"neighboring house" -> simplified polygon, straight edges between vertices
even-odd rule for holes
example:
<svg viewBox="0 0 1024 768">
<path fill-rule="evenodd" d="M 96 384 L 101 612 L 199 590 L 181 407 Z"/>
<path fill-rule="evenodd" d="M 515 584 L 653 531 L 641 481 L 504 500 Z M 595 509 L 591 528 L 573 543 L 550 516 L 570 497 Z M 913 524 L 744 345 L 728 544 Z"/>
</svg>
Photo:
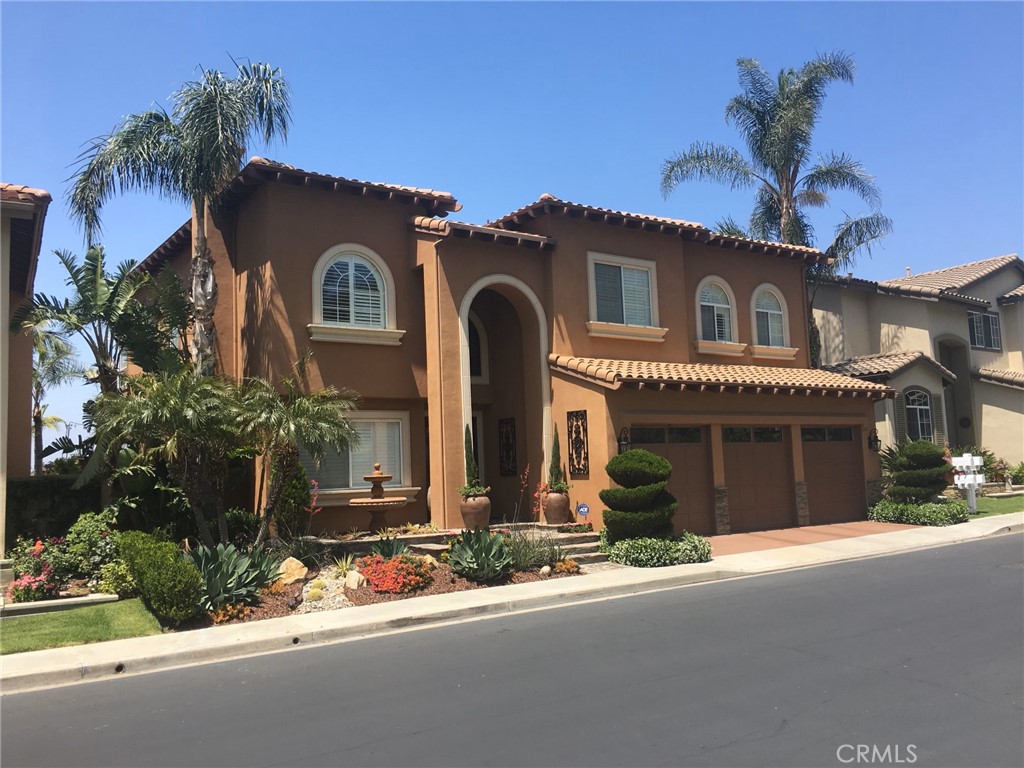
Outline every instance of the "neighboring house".
<svg viewBox="0 0 1024 768">
<path fill-rule="evenodd" d="M 10 322 L 14 311 L 32 292 L 45 215 L 51 198 L 48 192 L 19 185 L 0 183 L 0 304 L 0 316 L 5 323 L 0 335 L 0 452 L 0 555 L 5 551 L 6 505 L 7 477 L 27 477 L 31 471 L 31 434 L 32 338 L 30 334 L 10 332 Z"/>
<path fill-rule="evenodd" d="M 1024 460 L 1024 264 L 1017 255 L 1008 255 L 876 283 L 849 276 L 817 287 L 813 310 L 821 332 L 823 368 L 832 371 L 888 384 L 898 392 L 896 399 L 875 405 L 877 428 L 883 442 L 890 445 L 905 438 L 926 439 L 953 446 L 981 445 L 1014 464 Z"/>
<path fill-rule="evenodd" d="M 563 201 L 548 195 L 483 227 L 446 219 L 462 206 L 448 193 L 327 176 L 254 157 L 225 192 L 210 240 L 220 298 L 216 313 L 219 364 L 229 376 L 279 379 L 306 348 L 314 350 L 310 384 L 353 388 L 364 398 L 353 419 L 362 440 L 357 448 L 307 468 L 320 485 L 318 528 L 342 531 L 367 524 L 369 515 L 347 504 L 368 491 L 362 477 L 376 461 L 395 478 L 386 490 L 410 501 L 390 522 L 431 520 L 443 528 L 461 525 L 457 488 L 465 482 L 464 428 L 471 425 L 484 484 L 489 485 L 495 517 L 528 516 L 533 486 L 543 479 L 556 425 L 576 503 L 586 502 L 601 525 L 599 491 L 610 484 L 603 467 L 626 443 L 667 456 L 675 467 L 669 487 L 681 501 L 676 527 L 709 534 L 863 518 L 867 500 L 878 495 L 879 462 L 866 445 L 877 401 L 893 394 L 887 386 L 808 368 L 804 267 L 825 257 L 815 249 L 720 236 L 696 223 L 611 211 Z M 188 273 L 191 225 L 189 221 L 145 260 L 143 268 Z M 529 466 L 529 487 L 523 493 L 520 477 Z"/>
</svg>

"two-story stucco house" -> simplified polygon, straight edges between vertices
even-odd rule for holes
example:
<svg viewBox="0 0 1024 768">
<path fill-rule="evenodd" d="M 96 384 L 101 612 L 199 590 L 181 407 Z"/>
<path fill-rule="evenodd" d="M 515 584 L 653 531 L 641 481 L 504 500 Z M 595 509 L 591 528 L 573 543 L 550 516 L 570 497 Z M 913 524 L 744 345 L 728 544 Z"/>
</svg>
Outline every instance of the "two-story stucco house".
<svg viewBox="0 0 1024 768">
<path fill-rule="evenodd" d="M 828 370 L 888 384 L 897 391 L 897 397 L 876 406 L 877 430 L 888 445 L 906 438 L 927 439 L 956 446 L 980 445 L 1013 463 L 1024 461 L 1024 264 L 1017 255 L 1007 255 L 876 283 L 847 276 L 817 288 L 814 311 L 822 337 L 822 360 Z"/>
<path fill-rule="evenodd" d="M 6 325 L 0 332 L 0 555 L 5 551 L 6 497 L 7 477 L 27 477 L 31 471 L 31 444 L 32 338 L 30 334 L 10 332 L 10 323 L 14 312 L 32 293 L 44 222 L 51 197 L 47 191 L 13 184 L 0 183 L 0 316 Z"/>
<path fill-rule="evenodd" d="M 376 461 L 395 477 L 387 491 L 410 500 L 394 522 L 432 520 L 444 528 L 461 525 L 457 488 L 465 482 L 464 429 L 470 424 L 494 515 L 511 518 L 520 499 L 520 476 L 528 465 L 531 485 L 543 479 L 556 425 L 567 461 L 574 503 L 587 502 L 600 526 L 599 491 L 609 485 L 604 464 L 627 443 L 667 456 L 675 467 L 670 487 L 681 502 L 676 527 L 709 534 L 862 518 L 868 498 L 878 494 L 879 460 L 867 447 L 876 401 L 892 394 L 887 386 L 807 367 L 805 266 L 824 258 L 817 250 L 721 236 L 696 223 L 606 210 L 545 196 L 485 226 L 448 220 L 461 207 L 449 193 L 328 176 L 254 157 L 227 190 L 210 239 L 220 294 L 216 317 L 220 366 L 229 376 L 279 378 L 307 347 L 314 352 L 311 383 L 351 388 L 362 394 L 362 408 L 353 418 L 362 439 L 358 447 L 308 469 L 321 488 L 317 526 L 337 530 L 366 525 L 368 515 L 347 504 L 367 492 L 362 478 Z M 192 222 L 186 223 L 144 262 L 145 269 L 187 272 Z"/>
</svg>

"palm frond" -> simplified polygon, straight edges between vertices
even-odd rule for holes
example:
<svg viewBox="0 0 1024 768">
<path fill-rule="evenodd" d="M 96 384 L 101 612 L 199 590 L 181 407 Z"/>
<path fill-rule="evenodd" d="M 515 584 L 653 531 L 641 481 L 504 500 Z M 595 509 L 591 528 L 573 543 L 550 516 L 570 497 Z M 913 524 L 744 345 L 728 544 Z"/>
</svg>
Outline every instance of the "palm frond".
<svg viewBox="0 0 1024 768">
<path fill-rule="evenodd" d="M 828 193 L 818 190 L 811 190 L 805 189 L 800 191 L 796 194 L 795 199 L 798 207 L 823 207 L 827 205 L 829 201 Z"/>
<path fill-rule="evenodd" d="M 837 226 L 834 240 L 825 252 L 833 261 L 827 269 L 830 275 L 840 274 L 853 266 L 857 256 L 862 252 L 870 257 L 872 249 L 881 239 L 892 233 L 893 225 L 891 219 L 877 212 L 855 219 L 847 216 L 841 224 Z"/>
<path fill-rule="evenodd" d="M 852 191 L 873 207 L 878 207 L 881 197 L 873 176 L 867 172 L 861 164 L 845 154 L 832 154 L 819 158 L 818 164 L 812 168 L 799 182 L 806 191 L 823 192 L 840 189 Z"/>
<path fill-rule="evenodd" d="M 719 234 L 731 237 L 748 238 L 750 237 L 746 230 L 735 221 L 731 216 L 727 216 L 726 218 L 718 221 L 714 227 L 714 231 Z"/>
<path fill-rule="evenodd" d="M 668 197 L 680 183 L 694 179 L 716 181 L 728 184 L 734 189 L 750 187 L 759 180 L 764 181 L 736 149 L 724 145 L 696 142 L 687 151 L 667 160 L 663 163 L 661 188 L 663 196 Z"/>
</svg>

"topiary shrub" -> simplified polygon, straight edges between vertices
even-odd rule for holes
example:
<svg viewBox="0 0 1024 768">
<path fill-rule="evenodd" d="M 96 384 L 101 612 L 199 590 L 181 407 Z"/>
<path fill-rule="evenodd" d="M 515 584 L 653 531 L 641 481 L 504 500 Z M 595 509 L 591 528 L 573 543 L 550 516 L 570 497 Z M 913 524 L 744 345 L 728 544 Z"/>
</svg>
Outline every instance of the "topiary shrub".
<svg viewBox="0 0 1024 768">
<path fill-rule="evenodd" d="M 621 487 L 602 490 L 599 495 L 603 503 L 608 507 L 603 513 L 607 544 L 612 545 L 627 538 L 670 538 L 673 530 L 672 519 L 678 507 L 676 499 L 666 488 L 672 470 L 671 465 L 666 459 L 644 450 L 637 449 L 628 451 L 612 458 L 606 465 L 606 470 L 611 479 Z"/>
<path fill-rule="evenodd" d="M 122 557 L 138 587 L 139 592 L 151 611 L 160 619 L 176 624 L 195 615 L 199 610 L 205 586 L 203 577 L 193 562 L 174 543 L 157 541 L 153 536 L 135 531 L 122 534 L 120 544 Z"/>
<path fill-rule="evenodd" d="M 888 497 L 898 502 L 925 503 L 930 501 L 947 487 L 945 476 L 950 469 L 950 464 L 945 461 L 943 448 L 929 441 L 920 440 L 901 444 L 896 450 L 890 464 L 889 486 L 886 491 Z"/>
</svg>

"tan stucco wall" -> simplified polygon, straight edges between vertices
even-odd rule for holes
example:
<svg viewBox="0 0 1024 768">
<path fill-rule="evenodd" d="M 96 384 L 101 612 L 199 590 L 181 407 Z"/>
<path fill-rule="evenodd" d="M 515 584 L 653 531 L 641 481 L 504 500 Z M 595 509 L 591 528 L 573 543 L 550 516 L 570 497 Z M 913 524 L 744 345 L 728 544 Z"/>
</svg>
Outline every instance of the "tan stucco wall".
<svg viewBox="0 0 1024 768">
<path fill-rule="evenodd" d="M 1014 465 L 1024 460 L 1024 390 L 978 381 L 974 381 L 974 387 L 976 408 L 978 414 L 977 421 L 981 426 L 980 441 L 983 446 Z"/>
</svg>

